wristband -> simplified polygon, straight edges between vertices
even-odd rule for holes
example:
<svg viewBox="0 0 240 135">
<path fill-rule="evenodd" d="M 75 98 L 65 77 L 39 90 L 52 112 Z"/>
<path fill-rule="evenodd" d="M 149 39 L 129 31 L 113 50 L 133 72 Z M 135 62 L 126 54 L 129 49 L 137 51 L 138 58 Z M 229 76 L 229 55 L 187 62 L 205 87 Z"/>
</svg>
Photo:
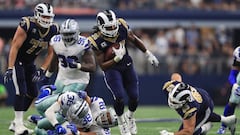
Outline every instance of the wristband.
<svg viewBox="0 0 240 135">
<path fill-rule="evenodd" d="M 151 54 L 152 53 L 148 50 L 146 50 L 145 54 L 147 55 L 145 56 L 150 56 Z"/>
<path fill-rule="evenodd" d="M 53 72 L 49 72 L 48 69 L 45 74 L 46 77 L 50 78 L 53 74 Z"/>
<path fill-rule="evenodd" d="M 81 70 L 79 69 L 81 69 L 81 64 L 79 63 L 77 63 L 77 69 Z"/>
<path fill-rule="evenodd" d="M 114 59 L 114 60 L 117 64 L 121 59 L 117 56 L 115 56 Z"/>
</svg>

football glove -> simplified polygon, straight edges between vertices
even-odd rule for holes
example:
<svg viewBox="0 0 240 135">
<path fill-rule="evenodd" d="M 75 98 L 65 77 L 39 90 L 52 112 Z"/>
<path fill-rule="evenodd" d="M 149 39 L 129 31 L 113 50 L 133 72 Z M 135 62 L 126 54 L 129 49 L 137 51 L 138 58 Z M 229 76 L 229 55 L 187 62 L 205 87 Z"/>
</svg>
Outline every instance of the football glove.
<svg viewBox="0 0 240 135">
<path fill-rule="evenodd" d="M 79 89 L 78 95 L 79 97 L 85 100 L 87 96 L 87 95 L 86 91 L 80 90 Z"/>
<path fill-rule="evenodd" d="M 169 132 L 166 130 L 162 130 L 161 132 L 160 130 L 160 135 L 174 135 L 174 133 L 173 132 Z"/>
<path fill-rule="evenodd" d="M 153 66 L 158 67 L 159 63 L 158 59 L 157 59 L 148 49 L 145 53 L 148 60 Z"/>
<path fill-rule="evenodd" d="M 37 70 L 33 75 L 32 81 L 35 82 L 37 82 L 43 80 L 45 75 L 44 76 L 45 72 L 44 70 L 40 68 L 40 69 Z"/>
<path fill-rule="evenodd" d="M 68 124 L 70 125 L 67 125 L 67 129 L 68 127 L 71 131 L 73 135 L 79 135 L 80 134 L 76 126 L 77 125 L 72 124 Z"/>
<path fill-rule="evenodd" d="M 55 132 L 59 135 L 63 135 L 67 133 L 65 132 L 67 132 L 65 128 L 59 124 L 56 124 L 55 127 Z"/>
<path fill-rule="evenodd" d="M 69 58 L 67 58 L 67 62 L 68 62 L 70 68 L 75 68 L 80 69 L 81 67 L 81 63 L 76 62 L 75 59 Z"/>
<path fill-rule="evenodd" d="M 7 71 L 5 73 L 4 78 L 4 82 L 5 84 L 12 80 L 13 70 L 14 69 L 7 69 Z"/>
<path fill-rule="evenodd" d="M 41 81 L 42 85 L 46 85 L 50 83 L 50 78 L 45 76 L 44 76 L 42 80 Z"/>
<path fill-rule="evenodd" d="M 114 61 L 118 63 L 121 59 L 122 60 L 123 57 L 126 53 L 126 49 L 124 44 L 120 44 L 119 48 L 117 49 L 113 47 L 112 46 L 112 50 L 113 50 L 115 54 Z"/>
</svg>

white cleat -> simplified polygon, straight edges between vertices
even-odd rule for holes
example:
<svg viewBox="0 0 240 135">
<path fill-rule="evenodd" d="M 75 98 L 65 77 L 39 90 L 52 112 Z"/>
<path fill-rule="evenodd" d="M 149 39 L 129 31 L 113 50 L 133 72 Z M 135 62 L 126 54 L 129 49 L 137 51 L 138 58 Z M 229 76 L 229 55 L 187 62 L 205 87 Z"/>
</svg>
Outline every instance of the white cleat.
<svg viewBox="0 0 240 135">
<path fill-rule="evenodd" d="M 137 133 L 137 128 L 135 120 L 135 118 L 132 118 L 127 115 L 127 113 L 125 113 L 124 116 L 125 119 L 129 128 L 130 132 L 132 135 L 136 135 Z"/>
<path fill-rule="evenodd" d="M 128 126 L 126 122 L 122 123 L 124 124 L 119 124 L 118 126 L 120 130 L 120 134 L 123 135 L 131 135 L 130 131 L 129 130 Z"/>
<path fill-rule="evenodd" d="M 11 123 L 8 129 L 9 129 L 9 131 L 15 132 L 15 122 L 13 121 L 11 121 Z"/>
<path fill-rule="evenodd" d="M 15 135 L 30 135 L 34 133 L 35 132 L 31 129 L 29 129 L 22 124 L 16 124 L 15 127 Z"/>
</svg>

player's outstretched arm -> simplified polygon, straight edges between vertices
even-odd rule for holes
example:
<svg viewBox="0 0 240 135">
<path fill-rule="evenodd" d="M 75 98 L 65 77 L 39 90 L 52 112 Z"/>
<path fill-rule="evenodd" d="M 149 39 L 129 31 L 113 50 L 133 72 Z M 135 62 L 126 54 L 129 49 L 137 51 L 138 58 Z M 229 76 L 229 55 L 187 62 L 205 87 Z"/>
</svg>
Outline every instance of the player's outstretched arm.
<svg viewBox="0 0 240 135">
<path fill-rule="evenodd" d="M 128 40 L 129 40 L 139 49 L 143 52 L 144 52 L 147 58 L 147 59 L 153 66 L 158 67 L 159 63 L 158 59 L 148 50 L 147 49 L 144 45 L 143 41 L 139 38 L 130 30 L 128 32 Z"/>
</svg>

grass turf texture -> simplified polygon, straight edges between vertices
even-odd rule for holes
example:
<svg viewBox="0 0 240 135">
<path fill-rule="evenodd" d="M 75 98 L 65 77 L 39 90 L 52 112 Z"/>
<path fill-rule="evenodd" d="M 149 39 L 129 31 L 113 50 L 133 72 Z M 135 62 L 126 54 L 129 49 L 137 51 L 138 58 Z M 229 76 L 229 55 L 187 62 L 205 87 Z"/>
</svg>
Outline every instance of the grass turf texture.
<svg viewBox="0 0 240 135">
<path fill-rule="evenodd" d="M 159 135 L 159 131 L 164 129 L 170 131 L 176 131 L 180 125 L 179 118 L 175 111 L 172 110 L 166 106 L 139 106 L 138 110 L 136 112 L 135 116 L 137 120 L 138 131 L 138 135 Z M 13 111 L 11 107 L 1 107 L 0 110 L 0 135 L 13 135 L 13 133 L 8 130 L 8 127 L 14 115 Z M 214 123 L 212 128 L 208 134 L 209 135 L 215 135 L 218 128 L 219 128 L 220 124 L 221 123 Z M 34 107 L 33 107 L 29 109 L 29 110 L 25 115 L 25 119 L 31 114 L 36 114 L 36 111 Z M 115 127 L 113 128 L 112 129 L 112 135 L 118 135 L 120 134 L 118 128 L 119 127 Z M 222 114 L 224 108 L 222 107 L 215 107 L 215 112 L 219 114 Z M 239 120 L 240 118 L 240 111 L 239 107 L 237 108 L 236 109 L 235 113 L 237 116 Z M 239 123 L 238 121 L 237 126 L 236 135 L 240 135 L 240 128 Z M 230 135 L 230 131 L 227 131 L 226 135 Z M 28 125 L 32 128 L 34 128 L 33 125 Z"/>
</svg>

